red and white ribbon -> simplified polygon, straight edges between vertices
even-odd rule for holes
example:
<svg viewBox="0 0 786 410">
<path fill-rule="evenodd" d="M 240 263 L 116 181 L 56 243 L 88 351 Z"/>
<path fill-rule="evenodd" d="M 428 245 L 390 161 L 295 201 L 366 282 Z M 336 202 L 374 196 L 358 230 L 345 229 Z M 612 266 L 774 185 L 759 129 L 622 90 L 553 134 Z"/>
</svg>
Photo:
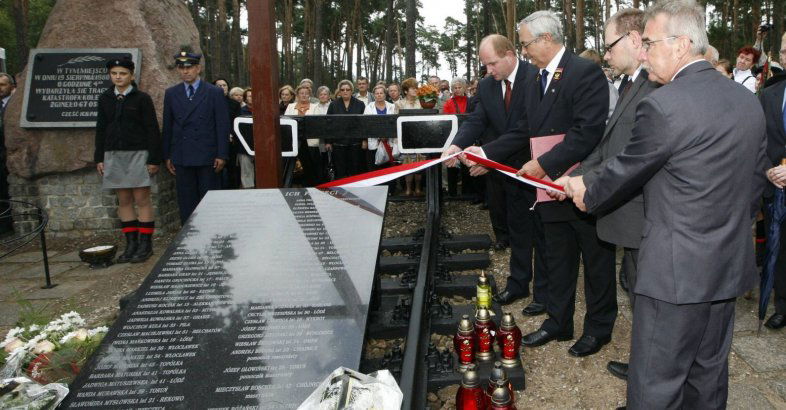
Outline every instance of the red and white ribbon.
<svg viewBox="0 0 786 410">
<path fill-rule="evenodd" d="M 441 163 L 462 154 L 469 160 L 502 173 L 510 177 L 537 188 L 563 193 L 564 191 L 562 187 L 551 182 L 530 176 L 526 175 L 520 176 L 516 175 L 517 170 L 513 168 L 479 156 L 468 152 L 462 152 L 435 159 L 416 162 L 382 169 L 352 176 L 336 180 L 317 186 L 317 188 L 346 187 L 364 187 L 382 184 L 409 174 L 415 173 Z"/>
</svg>

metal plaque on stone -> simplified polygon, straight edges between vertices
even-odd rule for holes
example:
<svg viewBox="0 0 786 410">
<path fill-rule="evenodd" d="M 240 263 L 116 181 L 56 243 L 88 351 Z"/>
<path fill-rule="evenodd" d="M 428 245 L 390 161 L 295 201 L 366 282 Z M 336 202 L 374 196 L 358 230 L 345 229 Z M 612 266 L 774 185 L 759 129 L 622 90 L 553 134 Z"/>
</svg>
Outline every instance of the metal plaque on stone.
<svg viewBox="0 0 786 410">
<path fill-rule="evenodd" d="M 141 58 L 139 49 L 133 48 L 114 49 L 102 48 L 100 49 L 34 49 L 30 51 L 20 123 L 21 127 L 28 128 L 94 127 L 96 122 L 98 97 L 112 85 L 105 66 L 108 60 L 129 56 L 135 64 L 137 73 L 141 72 Z"/>
<path fill-rule="evenodd" d="M 71 386 L 71 392 L 63 404 L 70 408 L 201 408 L 295 408 L 337 367 L 359 368 L 387 195 L 386 186 L 327 190 L 303 189 L 212 191 L 208 193 L 108 333 L 101 346 Z"/>
</svg>

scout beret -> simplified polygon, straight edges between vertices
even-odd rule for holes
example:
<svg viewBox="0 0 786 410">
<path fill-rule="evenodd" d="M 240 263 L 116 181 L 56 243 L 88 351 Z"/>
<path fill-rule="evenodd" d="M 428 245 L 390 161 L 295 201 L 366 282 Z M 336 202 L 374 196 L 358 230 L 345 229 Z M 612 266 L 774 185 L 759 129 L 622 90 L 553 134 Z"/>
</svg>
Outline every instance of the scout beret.
<svg viewBox="0 0 786 410">
<path fill-rule="evenodd" d="M 123 58 L 113 59 L 109 60 L 106 65 L 107 71 L 114 67 L 118 66 L 123 67 L 133 72 L 135 69 L 135 65 L 133 61 L 127 57 L 121 57 Z"/>
</svg>

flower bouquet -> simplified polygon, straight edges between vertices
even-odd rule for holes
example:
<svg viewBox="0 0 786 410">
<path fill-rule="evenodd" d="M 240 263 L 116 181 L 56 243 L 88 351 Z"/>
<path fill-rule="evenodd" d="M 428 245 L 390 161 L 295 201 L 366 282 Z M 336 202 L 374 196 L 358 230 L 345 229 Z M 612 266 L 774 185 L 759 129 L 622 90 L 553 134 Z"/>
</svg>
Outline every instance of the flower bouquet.
<svg viewBox="0 0 786 410">
<path fill-rule="evenodd" d="M 32 324 L 27 326 L 11 329 L 0 344 L 0 379 L 22 376 L 27 376 L 41 384 L 60 382 L 68 384 L 75 378 L 81 368 L 97 348 L 108 329 L 104 326 L 91 329 L 86 328 L 86 321 L 77 312 L 69 312 L 45 325 Z"/>
<path fill-rule="evenodd" d="M 417 89 L 417 95 L 420 101 L 421 107 L 425 109 L 432 109 L 436 105 L 438 98 L 439 90 L 435 86 L 428 84 L 424 84 Z"/>
</svg>

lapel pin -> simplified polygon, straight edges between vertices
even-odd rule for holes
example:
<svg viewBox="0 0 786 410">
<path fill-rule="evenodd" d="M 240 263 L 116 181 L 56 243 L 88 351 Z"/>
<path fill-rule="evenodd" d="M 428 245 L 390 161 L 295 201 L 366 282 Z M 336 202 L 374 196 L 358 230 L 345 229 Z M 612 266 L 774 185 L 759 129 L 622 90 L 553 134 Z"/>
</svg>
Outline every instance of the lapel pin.
<svg viewBox="0 0 786 410">
<path fill-rule="evenodd" d="M 562 75 L 563 70 L 564 69 L 560 67 L 555 70 L 553 77 L 553 81 L 559 81 Z"/>
</svg>

